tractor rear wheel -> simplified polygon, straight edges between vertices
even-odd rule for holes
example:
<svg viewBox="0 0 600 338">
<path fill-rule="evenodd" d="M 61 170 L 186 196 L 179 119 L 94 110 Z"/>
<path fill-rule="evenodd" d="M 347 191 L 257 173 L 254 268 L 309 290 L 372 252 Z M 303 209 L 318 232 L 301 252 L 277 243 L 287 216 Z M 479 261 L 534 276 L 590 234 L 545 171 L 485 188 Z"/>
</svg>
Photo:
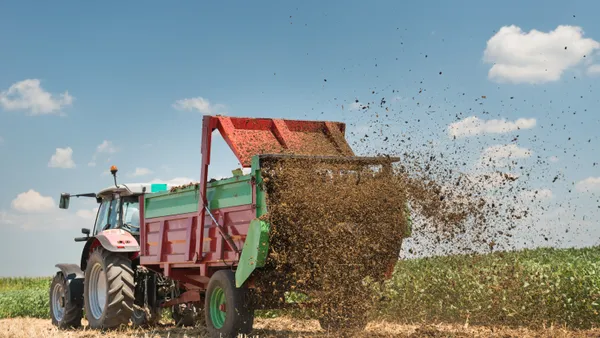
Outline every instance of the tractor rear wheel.
<svg viewBox="0 0 600 338">
<path fill-rule="evenodd" d="M 127 325 L 132 315 L 134 303 L 134 275 L 129 258 L 123 254 L 110 252 L 102 248 L 98 248 L 89 257 L 85 273 L 84 294 L 84 299 L 86 318 L 91 329 L 109 329 L 116 328 L 123 324 Z"/>
<path fill-rule="evenodd" d="M 206 293 L 204 312 L 205 310 L 206 325 L 211 337 L 216 337 L 231 338 L 236 337 L 240 334 L 250 334 L 252 330 L 254 319 L 254 309 L 250 303 L 248 288 L 245 285 L 239 288 L 236 288 L 234 271 L 229 270 L 219 270 L 210 279 Z"/>
<path fill-rule="evenodd" d="M 83 305 L 81 301 L 70 300 L 69 286 L 62 272 L 58 272 L 54 277 L 51 283 L 49 295 L 50 299 L 50 313 L 52 320 L 52 324 L 62 329 L 71 328 L 77 328 L 81 326 L 81 321 L 83 314 Z"/>
</svg>

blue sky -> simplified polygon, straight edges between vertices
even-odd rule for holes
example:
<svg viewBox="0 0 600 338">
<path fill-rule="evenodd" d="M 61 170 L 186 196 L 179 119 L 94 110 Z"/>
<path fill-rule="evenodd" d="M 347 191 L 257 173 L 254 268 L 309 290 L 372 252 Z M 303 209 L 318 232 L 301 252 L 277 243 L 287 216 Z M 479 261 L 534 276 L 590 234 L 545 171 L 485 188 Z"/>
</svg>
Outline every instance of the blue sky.
<svg viewBox="0 0 600 338">
<path fill-rule="evenodd" d="M 569 246 L 598 244 L 600 173 L 600 154 L 598 134 L 600 102 L 597 93 L 600 76 L 600 24 L 596 21 L 600 3 L 593 1 L 477 2 L 319 1 L 216 4 L 187 1 L 168 3 L 155 1 L 86 3 L 71 1 L 32 4 L 4 1 L 0 5 L 0 106 L 0 144 L 2 193 L 0 197 L 0 257 L 1 275 L 49 275 L 57 262 L 78 262 L 82 245 L 72 241 L 82 227 L 91 227 L 93 203 L 74 200 L 68 213 L 56 207 L 61 192 L 93 192 L 111 184 L 107 169 L 113 164 L 119 165 L 121 181 L 198 180 L 200 168 L 200 130 L 202 113 L 222 113 L 230 115 L 347 121 L 351 144 L 370 132 L 370 143 L 359 142 L 356 152 L 364 155 L 387 146 L 387 152 L 402 153 L 430 140 L 440 152 L 461 149 L 458 169 L 475 173 L 482 155 L 501 162 L 509 155 L 529 170 L 528 188 L 543 190 L 547 207 L 538 213 L 542 230 L 550 232 L 553 241 L 533 243 Z M 215 142 L 211 176 L 227 176 L 238 163 L 223 142 Z M 395 141 L 384 144 L 372 131 L 383 131 Z M 377 105 L 385 96 L 389 112 Z M 577 229 L 561 236 L 565 227 Z M 368 110 L 355 109 L 373 102 Z"/>
</svg>

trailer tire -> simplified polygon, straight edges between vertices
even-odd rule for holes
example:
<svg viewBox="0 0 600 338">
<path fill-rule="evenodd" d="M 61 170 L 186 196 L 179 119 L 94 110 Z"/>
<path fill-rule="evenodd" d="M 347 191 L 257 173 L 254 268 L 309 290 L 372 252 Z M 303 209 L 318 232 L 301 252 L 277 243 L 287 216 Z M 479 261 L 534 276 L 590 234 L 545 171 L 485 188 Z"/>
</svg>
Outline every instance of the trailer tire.
<svg viewBox="0 0 600 338">
<path fill-rule="evenodd" d="M 221 270 L 214 273 L 209 282 L 205 298 L 205 309 L 206 326 L 211 337 L 233 338 L 238 336 L 238 334 L 250 334 L 252 330 L 254 319 L 254 309 L 250 302 L 248 289 L 246 285 L 236 288 L 234 271 L 228 270 Z"/>
<path fill-rule="evenodd" d="M 135 281 L 130 259 L 123 254 L 111 252 L 100 247 L 89 256 L 85 274 L 84 295 L 85 313 L 91 329 L 111 329 L 128 324 L 133 312 Z"/>
<path fill-rule="evenodd" d="M 61 329 L 74 328 L 79 328 L 81 325 L 81 320 L 83 316 L 83 305 L 81 301 L 76 301 L 70 300 L 69 286 L 62 272 L 58 272 L 52 280 L 49 291 L 50 303 L 50 313 L 53 325 L 54 325 Z"/>
</svg>

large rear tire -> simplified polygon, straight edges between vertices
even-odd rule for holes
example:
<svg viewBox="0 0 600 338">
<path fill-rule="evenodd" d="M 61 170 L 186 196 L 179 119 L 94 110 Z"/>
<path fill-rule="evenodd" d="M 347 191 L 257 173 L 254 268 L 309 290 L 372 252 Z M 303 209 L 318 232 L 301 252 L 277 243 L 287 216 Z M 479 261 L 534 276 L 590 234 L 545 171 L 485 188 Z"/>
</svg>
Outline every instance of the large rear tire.
<svg viewBox="0 0 600 338">
<path fill-rule="evenodd" d="M 249 335 L 252 330 L 254 319 L 254 309 L 250 303 L 248 288 L 245 285 L 240 288 L 236 288 L 234 271 L 228 270 L 221 270 L 214 273 L 209 282 L 205 298 L 205 305 L 204 309 L 206 321 L 206 326 L 211 337 L 228 338 L 237 337 L 239 333 Z"/>
<path fill-rule="evenodd" d="M 58 272 L 54 277 L 51 283 L 49 292 L 50 302 L 49 300 L 52 324 L 62 329 L 73 328 L 77 328 L 81 326 L 81 321 L 83 314 L 83 305 L 81 301 L 70 300 L 69 286 L 62 272 Z"/>
<path fill-rule="evenodd" d="M 108 251 L 102 248 L 98 248 L 89 256 L 85 274 L 84 293 L 84 299 L 86 318 L 91 329 L 111 329 L 128 324 L 133 312 L 135 283 L 133 271 L 131 267 L 131 262 L 128 257 L 122 254 Z"/>
</svg>

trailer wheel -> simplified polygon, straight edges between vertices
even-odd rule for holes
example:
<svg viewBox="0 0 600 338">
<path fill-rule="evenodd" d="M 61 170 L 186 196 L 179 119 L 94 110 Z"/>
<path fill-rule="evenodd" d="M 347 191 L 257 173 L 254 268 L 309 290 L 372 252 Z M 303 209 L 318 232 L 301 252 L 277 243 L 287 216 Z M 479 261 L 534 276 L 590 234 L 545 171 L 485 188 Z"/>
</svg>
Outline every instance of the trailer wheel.
<svg viewBox="0 0 600 338">
<path fill-rule="evenodd" d="M 233 271 L 229 270 L 221 270 L 214 273 L 209 282 L 205 298 L 205 311 L 206 325 L 209 332 L 212 337 L 235 337 L 239 334 L 250 334 L 252 330 L 254 318 L 254 308 L 250 305 L 248 289 L 245 285 L 240 288 L 236 288 L 235 283 L 235 275 Z"/>
<path fill-rule="evenodd" d="M 49 292 L 50 302 L 50 313 L 52 320 L 52 324 L 62 329 L 71 328 L 77 328 L 81 326 L 81 321 L 83 314 L 83 305 L 81 301 L 74 301 L 70 300 L 69 287 L 66 280 L 61 272 L 58 272 L 54 277 L 51 283 Z"/>
<path fill-rule="evenodd" d="M 84 293 L 84 299 L 86 318 L 91 329 L 110 329 L 115 328 L 123 324 L 127 325 L 132 315 L 134 302 L 134 275 L 131 266 L 131 261 L 126 256 L 99 248 L 89 256 L 85 274 Z"/>
</svg>

